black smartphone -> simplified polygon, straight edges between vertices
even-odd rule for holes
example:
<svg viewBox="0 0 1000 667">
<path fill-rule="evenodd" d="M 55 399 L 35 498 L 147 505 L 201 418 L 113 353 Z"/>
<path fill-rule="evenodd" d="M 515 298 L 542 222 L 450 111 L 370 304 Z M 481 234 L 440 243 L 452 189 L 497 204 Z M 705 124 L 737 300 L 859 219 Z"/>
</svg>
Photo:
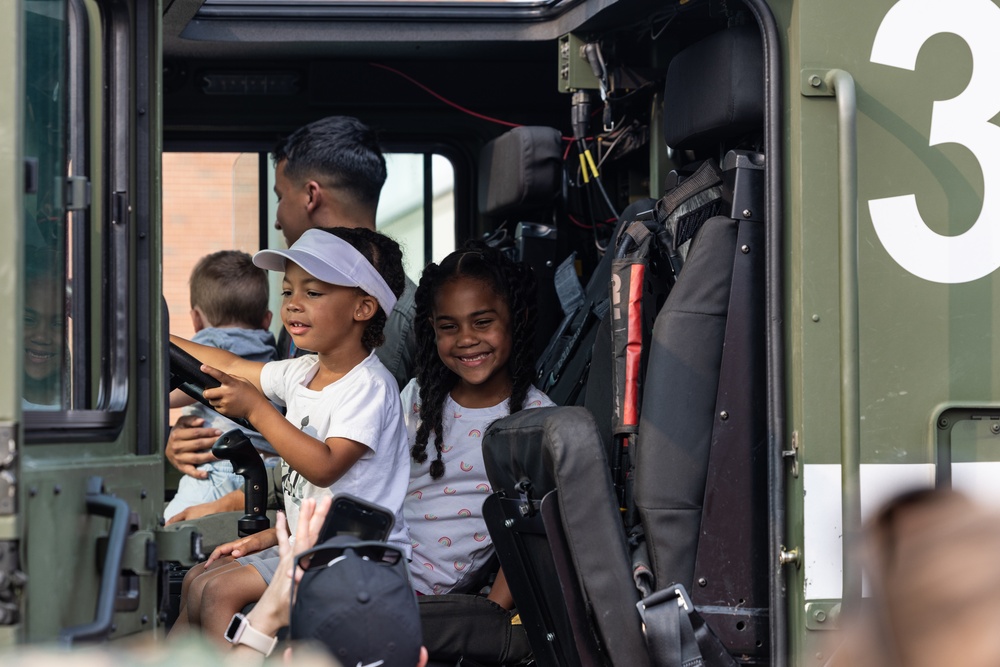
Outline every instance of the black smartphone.
<svg viewBox="0 0 1000 667">
<path fill-rule="evenodd" d="M 365 541 L 387 541 L 394 523 L 393 514 L 388 510 L 376 504 L 346 493 L 338 493 L 334 495 L 331 507 L 317 539 L 317 545 L 337 535 L 351 535 Z"/>
</svg>

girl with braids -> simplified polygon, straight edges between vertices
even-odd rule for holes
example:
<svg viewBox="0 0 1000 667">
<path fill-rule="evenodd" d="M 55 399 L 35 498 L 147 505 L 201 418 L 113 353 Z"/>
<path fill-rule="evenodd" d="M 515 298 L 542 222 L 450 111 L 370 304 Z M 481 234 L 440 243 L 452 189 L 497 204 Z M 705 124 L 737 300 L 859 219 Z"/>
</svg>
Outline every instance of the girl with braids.
<svg viewBox="0 0 1000 667">
<path fill-rule="evenodd" d="M 491 557 L 493 549 L 482 513 L 483 502 L 491 491 L 482 460 L 481 435 L 492 421 L 525 408 L 554 405 L 549 398 L 530 384 L 535 371 L 532 354 L 535 320 L 535 281 L 530 268 L 481 243 L 472 243 L 425 269 L 416 293 L 417 375 L 401 393 L 412 458 L 408 493 L 404 506 L 413 549 L 411 572 L 417 592 L 427 595 L 461 591 L 476 579 L 477 570 Z M 489 597 L 508 609 L 513 605 L 501 572 Z"/>
<path fill-rule="evenodd" d="M 171 340 L 207 364 L 201 368 L 222 384 L 203 393 L 215 408 L 226 416 L 247 418 L 282 457 L 282 482 L 288 526 L 296 526 L 300 505 L 308 498 L 320 499 L 340 491 L 380 504 L 396 515 L 390 540 L 408 552 L 409 538 L 401 510 L 407 487 L 407 442 L 396 380 L 373 352 L 383 341 L 386 318 L 405 286 L 399 246 L 389 238 L 364 228 L 317 228 L 306 231 L 288 250 L 264 250 L 254 255 L 254 265 L 283 273 L 281 317 L 296 346 L 315 354 L 269 363 L 250 362 L 220 349 L 198 345 L 172 336 Z M 220 640 L 232 617 L 263 594 L 279 563 L 276 532 L 272 529 L 219 546 L 204 564 L 191 568 L 182 587 L 181 613 L 174 628 L 200 624 L 209 638 Z M 287 408 L 284 417 L 270 401 Z"/>
</svg>

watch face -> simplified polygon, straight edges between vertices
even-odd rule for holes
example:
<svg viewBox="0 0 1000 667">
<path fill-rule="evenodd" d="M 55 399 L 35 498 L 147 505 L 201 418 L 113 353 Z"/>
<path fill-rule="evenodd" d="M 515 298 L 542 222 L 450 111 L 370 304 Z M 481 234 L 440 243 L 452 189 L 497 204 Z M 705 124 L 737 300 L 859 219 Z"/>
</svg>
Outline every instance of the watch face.
<svg viewBox="0 0 1000 667">
<path fill-rule="evenodd" d="M 235 641 L 236 636 L 239 629 L 242 625 L 245 617 L 241 614 L 235 614 L 224 634 L 224 637 L 231 642 Z"/>
</svg>

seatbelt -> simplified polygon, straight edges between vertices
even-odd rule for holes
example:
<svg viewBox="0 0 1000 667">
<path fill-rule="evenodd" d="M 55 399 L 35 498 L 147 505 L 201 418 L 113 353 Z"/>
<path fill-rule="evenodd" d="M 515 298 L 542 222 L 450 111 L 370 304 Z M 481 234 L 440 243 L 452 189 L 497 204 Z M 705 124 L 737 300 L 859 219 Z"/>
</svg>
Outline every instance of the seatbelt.
<svg viewBox="0 0 1000 667">
<path fill-rule="evenodd" d="M 636 604 L 643 622 L 643 632 L 653 664 L 658 667 L 737 667 L 738 663 L 729 654 L 719 640 L 711 631 L 692 603 L 683 585 L 675 584 L 643 599 Z"/>
</svg>

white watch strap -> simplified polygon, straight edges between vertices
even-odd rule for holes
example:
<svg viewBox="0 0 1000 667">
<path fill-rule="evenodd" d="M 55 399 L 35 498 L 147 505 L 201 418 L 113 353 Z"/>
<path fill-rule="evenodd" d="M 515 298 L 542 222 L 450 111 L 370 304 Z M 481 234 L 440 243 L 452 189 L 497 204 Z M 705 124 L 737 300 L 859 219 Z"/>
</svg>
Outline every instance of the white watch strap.
<svg viewBox="0 0 1000 667">
<path fill-rule="evenodd" d="M 278 638 L 269 636 L 255 629 L 250 625 L 248 620 L 244 617 L 240 628 L 231 642 L 235 644 L 244 644 L 256 650 L 261 653 L 266 657 L 270 655 L 277 644 Z"/>
</svg>

